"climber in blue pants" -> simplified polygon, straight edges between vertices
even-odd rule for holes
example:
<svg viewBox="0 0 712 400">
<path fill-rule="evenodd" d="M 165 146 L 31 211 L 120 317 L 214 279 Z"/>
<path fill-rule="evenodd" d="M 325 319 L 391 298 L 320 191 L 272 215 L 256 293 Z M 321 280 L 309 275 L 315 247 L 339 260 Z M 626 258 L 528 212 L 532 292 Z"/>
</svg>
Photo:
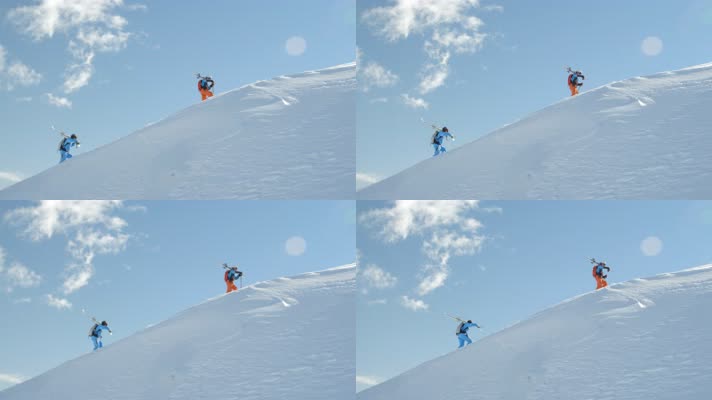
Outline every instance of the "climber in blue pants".
<svg viewBox="0 0 712 400">
<path fill-rule="evenodd" d="M 435 151 L 433 156 L 436 156 L 442 153 L 446 152 L 446 148 L 441 144 L 448 138 L 452 138 L 450 139 L 455 140 L 453 135 L 450 134 L 447 127 L 443 127 L 441 130 L 437 130 L 433 135 L 432 144 Z"/>
<path fill-rule="evenodd" d="M 470 327 L 477 327 L 478 329 L 482 328 L 475 323 L 470 320 L 466 321 L 468 322 L 462 321 L 458 326 L 456 332 L 459 342 L 458 348 L 461 348 L 472 343 L 472 341 L 469 337 L 467 333 Z"/>
<path fill-rule="evenodd" d="M 70 153 L 70 149 L 75 146 L 79 147 L 80 143 L 77 138 L 77 134 L 72 134 L 70 137 L 62 132 L 63 138 L 59 146 L 59 150 L 61 155 L 60 162 L 61 163 L 68 159 L 72 158 L 72 155 Z"/>
<path fill-rule="evenodd" d="M 102 331 L 107 330 L 111 334 L 113 333 L 108 326 L 108 322 L 104 321 L 100 324 L 97 323 L 91 328 L 89 337 L 90 337 L 93 343 L 95 352 L 98 349 L 103 347 L 102 340 L 101 342 L 102 336 Z"/>
</svg>

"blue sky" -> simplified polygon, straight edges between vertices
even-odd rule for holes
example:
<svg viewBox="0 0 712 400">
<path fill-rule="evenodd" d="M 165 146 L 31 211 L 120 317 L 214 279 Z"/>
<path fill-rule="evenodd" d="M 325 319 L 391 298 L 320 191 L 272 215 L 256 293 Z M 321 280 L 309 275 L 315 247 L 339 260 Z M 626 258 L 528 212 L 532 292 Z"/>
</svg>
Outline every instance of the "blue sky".
<svg viewBox="0 0 712 400">
<path fill-rule="evenodd" d="M 355 261 L 355 201 L 244 201 L 52 202 L 6 202 L 0 202 L 0 318 L 3 327 L 0 334 L 0 390 L 92 350 L 86 333 L 91 326 L 89 316 L 107 320 L 115 334 L 104 341 L 108 345 L 191 306 L 225 292 L 222 263 L 238 264 L 245 272 L 244 285 L 266 280 L 344 265 Z M 286 245 L 290 238 L 304 239 L 305 247 Z"/>
<path fill-rule="evenodd" d="M 4 154 L 0 167 L 0 188 L 57 164 L 59 135 L 51 131 L 51 126 L 78 134 L 82 143 L 81 153 L 106 144 L 199 101 L 195 73 L 210 74 L 216 81 L 215 92 L 220 93 L 258 80 L 351 62 L 355 56 L 355 0 L 264 1 L 250 0 L 216 0 L 202 3 L 168 0 L 143 1 L 139 0 L 5 0 L 0 3 L 0 131 L 3 139 Z M 294 37 L 302 38 L 307 46 L 304 50 L 298 46 L 287 48 L 287 42 Z"/>
<path fill-rule="evenodd" d="M 456 137 L 456 142 L 446 142 L 449 148 L 460 146 L 568 96 L 566 65 L 582 70 L 586 77 L 584 91 L 618 80 L 711 62 L 708 45 L 712 39 L 712 3 L 706 0 L 659 1 L 653 6 L 646 0 L 617 1 L 604 0 L 580 4 L 558 0 L 542 2 L 513 0 L 442 0 L 420 1 L 392 0 L 360 0 L 358 4 L 357 42 L 360 53 L 360 92 L 358 97 L 357 168 L 361 186 L 392 175 L 432 155 L 430 124 L 446 125 Z"/>
<path fill-rule="evenodd" d="M 453 351 L 458 345 L 454 332 L 457 323 L 443 313 L 474 320 L 486 329 L 471 331 L 473 340 L 498 331 L 566 299 L 596 289 L 589 260 L 592 256 L 606 262 L 612 269 L 608 278 L 609 284 L 712 263 L 712 202 L 658 201 L 549 201 L 533 202 L 499 201 L 474 202 L 460 201 L 406 201 L 392 202 L 358 201 L 359 294 L 357 300 L 357 389 L 388 379 L 437 356 Z"/>
</svg>

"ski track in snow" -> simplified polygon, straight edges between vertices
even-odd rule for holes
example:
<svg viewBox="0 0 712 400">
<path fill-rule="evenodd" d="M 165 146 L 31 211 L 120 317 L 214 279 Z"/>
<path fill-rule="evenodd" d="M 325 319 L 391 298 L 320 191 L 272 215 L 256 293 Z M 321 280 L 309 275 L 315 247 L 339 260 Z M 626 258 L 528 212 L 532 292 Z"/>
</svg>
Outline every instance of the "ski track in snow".
<svg viewBox="0 0 712 400">
<path fill-rule="evenodd" d="M 363 391 L 356 396 L 360 400 L 425 399 L 452 400 L 636 400 L 645 399 L 668 400 L 706 400 L 712 392 L 712 342 L 709 337 L 712 321 L 707 315 L 712 305 L 712 264 L 701 267 L 612 285 L 607 288 L 575 297 L 543 311 L 524 321 L 477 341 L 472 345 L 423 364 L 379 385 Z"/>
<path fill-rule="evenodd" d="M 216 297 L 182 312 L 171 318 L 115 343 L 110 342 L 104 349 L 80 357 L 0 393 L 0 400 L 91 400 L 100 399 L 123 400 L 196 400 L 237 399 L 246 400 L 269 399 L 305 399 L 328 400 L 354 398 L 355 354 L 355 280 L 356 268 L 353 264 L 345 267 L 264 282 L 243 288 L 237 292 Z"/>
<path fill-rule="evenodd" d="M 206 101 L 192 106 L 115 142 L 83 154 L 0 191 L 0 199 L 228 199 L 353 199 L 355 168 L 355 62 L 345 65 L 257 82 L 217 95 Z"/>
<path fill-rule="evenodd" d="M 712 134 L 712 63 L 700 66 L 612 83 L 564 100 L 441 156 L 427 159 L 391 177 L 360 190 L 356 196 L 360 199 L 629 199 L 712 199 Z"/>
</svg>

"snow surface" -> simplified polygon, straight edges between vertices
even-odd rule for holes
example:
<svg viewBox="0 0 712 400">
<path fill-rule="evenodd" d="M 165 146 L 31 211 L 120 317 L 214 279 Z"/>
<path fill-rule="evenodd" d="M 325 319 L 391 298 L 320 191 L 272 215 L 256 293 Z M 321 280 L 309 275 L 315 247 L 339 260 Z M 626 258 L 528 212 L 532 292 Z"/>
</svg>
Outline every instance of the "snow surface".
<svg viewBox="0 0 712 400">
<path fill-rule="evenodd" d="M 257 82 L 216 96 L 112 143 L 72 159 L 0 191 L 0 199 L 314 199 L 353 199 L 355 192 L 355 62 L 331 68 Z"/>
<path fill-rule="evenodd" d="M 425 399 L 432 400 L 557 400 L 639 400 L 644 399 L 667 400 L 708 400 L 712 391 L 712 341 L 709 336 L 712 325 L 709 311 L 712 307 L 712 264 L 697 268 L 613 285 L 608 288 L 578 296 L 537 314 L 525 321 L 477 341 L 469 346 L 423 364 L 399 376 L 359 393 L 356 397 L 361 400 Z"/>
<path fill-rule="evenodd" d="M 94 400 L 98 399 L 131 400 L 303 399 L 328 400 L 354 398 L 355 354 L 355 264 L 343 267 L 258 283 L 227 295 L 223 295 L 191 308 L 163 322 L 115 343 L 106 335 L 105 348 L 70 361 L 39 376 L 0 392 L 1 400 Z"/>
<path fill-rule="evenodd" d="M 475 141 L 437 157 L 428 159 L 391 177 L 358 191 L 357 198 L 364 199 L 703 199 L 712 198 L 712 109 L 712 63 L 680 70 L 615 82 L 564 100 Z"/>
</svg>

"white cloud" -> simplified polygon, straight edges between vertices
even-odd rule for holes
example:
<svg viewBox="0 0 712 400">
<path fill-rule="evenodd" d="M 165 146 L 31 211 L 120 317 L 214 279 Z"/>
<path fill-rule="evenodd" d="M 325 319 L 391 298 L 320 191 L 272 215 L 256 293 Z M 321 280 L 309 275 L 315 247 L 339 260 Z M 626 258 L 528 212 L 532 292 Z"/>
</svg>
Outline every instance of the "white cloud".
<svg viewBox="0 0 712 400">
<path fill-rule="evenodd" d="M 367 225 L 377 225 L 382 227 L 380 234 L 389 242 L 405 239 L 411 234 L 420 233 L 425 230 L 444 225 L 450 225 L 462 223 L 467 224 L 472 224 L 472 219 L 463 218 L 463 214 L 478 207 L 479 202 L 474 200 L 396 200 L 391 207 L 370 210 L 361 214 L 360 220 Z"/>
<path fill-rule="evenodd" d="M 47 304 L 50 306 L 61 310 L 64 309 L 71 309 L 72 307 L 72 303 L 70 303 L 67 299 L 54 297 L 53 295 L 49 294 L 47 296 L 46 294 Z"/>
<path fill-rule="evenodd" d="M 406 308 L 412 310 L 412 311 L 427 310 L 429 306 L 424 301 L 420 300 L 412 299 L 407 296 L 401 296 L 401 305 Z"/>
<path fill-rule="evenodd" d="M 504 11 L 504 7 L 500 5 L 486 5 L 488 6 L 484 6 L 481 8 L 485 11 L 502 12 Z"/>
<path fill-rule="evenodd" d="M 293 36 L 288 39 L 285 44 L 285 49 L 287 53 L 291 56 L 301 56 L 306 50 L 307 46 L 307 42 L 303 37 L 297 36 Z"/>
<path fill-rule="evenodd" d="M 41 81 L 42 75 L 38 73 L 31 68 L 24 64 L 20 62 L 14 62 L 9 67 L 6 72 L 8 77 L 12 82 L 22 86 L 29 86 L 38 84 Z"/>
<path fill-rule="evenodd" d="M 380 289 L 384 289 L 389 288 L 395 286 L 397 282 L 397 278 L 381 268 L 374 264 L 370 264 L 360 273 L 370 287 Z"/>
<path fill-rule="evenodd" d="M 23 179 L 18 174 L 10 172 L 6 172 L 0 171 L 0 181 L 8 181 L 11 183 L 15 183 L 20 181 Z"/>
<path fill-rule="evenodd" d="M 32 299 L 28 297 L 24 297 L 26 298 L 21 298 L 13 300 L 13 304 L 22 304 L 31 303 Z"/>
<path fill-rule="evenodd" d="M 391 207 L 370 210 L 360 215 L 360 222 L 368 226 L 379 228 L 378 236 L 391 243 L 406 239 L 412 235 L 427 236 L 422 242 L 422 250 L 428 261 L 421 269 L 416 293 L 422 297 L 445 284 L 450 275 L 449 262 L 452 256 L 472 255 L 481 250 L 486 240 L 486 236 L 480 233 L 483 226 L 479 220 L 466 215 L 467 212 L 478 209 L 479 203 L 474 200 L 457 201 L 453 200 L 439 201 L 435 200 L 429 201 L 401 200 L 392 203 Z"/>
<path fill-rule="evenodd" d="M 60 108 L 71 108 L 72 106 L 72 102 L 67 98 L 56 96 L 50 93 L 46 93 L 47 99 L 50 104 Z"/>
<path fill-rule="evenodd" d="M 646 256 L 656 256 L 660 254 L 662 250 L 663 246 L 662 240 L 658 237 L 654 236 L 651 236 L 646 238 L 641 242 L 640 247 L 642 253 Z"/>
<path fill-rule="evenodd" d="M 68 48 L 73 60 L 69 64 L 65 74 L 64 93 L 71 93 L 88 84 L 94 71 L 93 59 L 96 52 L 116 52 L 125 48 L 132 34 L 124 30 L 128 23 L 126 18 L 118 14 L 119 9 L 137 10 L 146 8 L 139 4 L 124 7 L 123 0 L 36 0 L 33 5 L 16 7 L 8 12 L 8 19 L 14 23 L 18 30 L 38 41 L 53 37 L 57 33 L 65 34 L 70 38 Z"/>
<path fill-rule="evenodd" d="M 380 181 L 380 178 L 374 175 L 364 173 L 356 172 L 356 189 L 359 190 L 370 185 Z"/>
<path fill-rule="evenodd" d="M 126 47 L 130 35 L 125 32 L 110 32 L 97 29 L 83 29 L 82 27 L 77 35 L 78 40 L 89 48 L 91 48 L 101 52 L 118 52 Z"/>
<path fill-rule="evenodd" d="M 285 249 L 287 253 L 291 256 L 300 256 L 305 252 L 306 248 L 306 242 L 304 238 L 299 236 L 293 236 L 288 239 L 285 243 Z"/>
<path fill-rule="evenodd" d="M 662 52 L 663 48 L 663 42 L 659 37 L 651 36 L 644 39 L 641 44 L 641 50 L 645 55 L 650 56 L 657 56 Z"/>
<path fill-rule="evenodd" d="M 99 254 L 115 254 L 125 249 L 131 236 L 123 231 L 127 224 L 125 220 L 114 215 L 115 210 L 123 208 L 122 201 L 40 201 L 37 205 L 13 210 L 5 214 L 5 221 L 22 228 L 21 234 L 36 242 L 60 234 L 68 237 L 66 249 L 73 259 L 65 268 L 65 277 L 62 287 L 65 296 L 87 285 L 94 274 L 93 258 Z"/>
<path fill-rule="evenodd" d="M 375 62 L 368 62 L 367 64 L 359 69 L 359 86 L 363 91 L 368 92 L 372 87 L 381 88 L 392 87 L 399 81 L 399 77 L 388 69 Z"/>
<path fill-rule="evenodd" d="M 66 233 L 71 230 L 86 225 L 100 225 L 110 230 L 116 230 L 126 226 L 126 222 L 120 218 L 111 215 L 112 212 L 123 207 L 123 202 L 115 200 L 108 201 L 98 200 L 70 200 L 66 201 L 60 200 L 47 200 L 38 202 L 36 206 L 13 209 L 5 214 L 6 221 L 19 226 L 24 226 L 23 234 L 36 241 L 51 237 L 58 233 Z"/>
<path fill-rule="evenodd" d="M 0 382 L 13 385 L 21 383 L 25 380 L 25 378 L 19 375 L 14 374 L 10 374 L 0 373 Z"/>
<path fill-rule="evenodd" d="M 407 94 L 402 94 L 401 97 L 405 105 L 411 108 L 418 109 L 418 108 L 427 109 L 429 108 L 429 105 L 424 99 L 411 97 Z"/>
<path fill-rule="evenodd" d="M 424 43 L 424 50 L 429 59 L 424 66 L 419 87 L 420 94 L 426 94 L 442 86 L 449 75 L 449 63 L 451 54 L 474 53 L 482 48 L 489 35 L 481 32 L 484 22 L 473 14 L 474 10 L 480 7 L 480 0 L 394 0 L 392 6 L 373 7 L 362 14 L 362 21 L 373 29 L 377 35 L 384 37 L 387 41 L 396 42 L 418 33 L 427 37 Z M 482 9 L 488 11 L 502 11 L 501 6 L 489 5 Z"/>
<path fill-rule="evenodd" d="M 419 92 L 423 95 L 428 93 L 444 85 L 445 82 L 449 74 L 449 66 L 446 64 L 433 64 L 428 66 L 423 74 L 419 87 Z M 427 104 L 422 108 L 427 108 Z"/>
<path fill-rule="evenodd" d="M 127 9 L 134 11 L 138 10 L 139 11 L 144 11 L 148 10 L 148 9 L 147 5 L 141 4 L 132 4 L 130 5 L 126 5 Z"/>
<path fill-rule="evenodd" d="M 38 84 L 42 80 L 42 75 L 27 65 L 19 61 L 14 61 L 8 65 L 7 62 L 7 52 L 4 47 L 0 44 L 0 89 L 11 90 L 18 86 L 30 86 Z"/>
<path fill-rule="evenodd" d="M 445 265 L 429 265 L 424 268 L 425 275 L 418 285 L 417 292 L 421 297 L 444 285 L 449 275 L 449 268 Z"/>
<path fill-rule="evenodd" d="M 372 376 L 356 375 L 356 383 L 361 386 L 361 390 L 362 390 L 368 387 L 374 386 L 382 382 L 380 378 Z"/>
<path fill-rule="evenodd" d="M 38 0 L 36 5 L 16 7 L 8 12 L 8 18 L 17 25 L 18 29 L 27 34 L 36 40 L 51 38 L 56 32 L 66 32 L 70 29 L 93 24 L 115 27 L 113 10 L 122 5 L 124 0 Z"/>
<path fill-rule="evenodd" d="M 388 102 L 388 98 L 386 97 L 377 97 L 379 98 L 374 98 L 369 100 L 369 103 L 373 104 L 380 103 L 386 103 Z"/>
<path fill-rule="evenodd" d="M 29 288 L 38 286 L 41 282 L 42 278 L 40 275 L 19 263 L 15 263 L 4 272 L 11 287 Z"/>
</svg>

